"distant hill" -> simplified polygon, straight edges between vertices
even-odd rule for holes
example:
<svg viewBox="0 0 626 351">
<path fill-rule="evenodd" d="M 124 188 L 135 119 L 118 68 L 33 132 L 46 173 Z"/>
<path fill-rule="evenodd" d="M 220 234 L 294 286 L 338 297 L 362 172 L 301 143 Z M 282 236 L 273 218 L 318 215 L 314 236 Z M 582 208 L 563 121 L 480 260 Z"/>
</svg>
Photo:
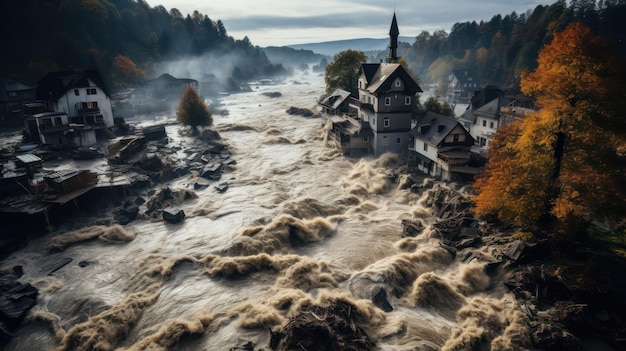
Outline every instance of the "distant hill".
<svg viewBox="0 0 626 351">
<path fill-rule="evenodd" d="M 382 38 L 378 39 L 370 38 L 359 38 L 357 39 L 352 39 L 314 43 L 287 45 L 292 48 L 297 49 L 311 50 L 316 53 L 333 57 L 336 53 L 349 49 L 366 52 L 369 51 L 375 51 L 386 50 L 389 42 L 389 38 Z M 400 36 L 399 41 L 411 43 L 415 41 L 415 37 Z"/>
<path fill-rule="evenodd" d="M 287 46 L 277 47 L 272 46 L 268 47 L 262 48 L 270 62 L 287 66 L 297 67 L 303 64 L 319 64 L 322 59 L 330 60 L 332 57 L 316 53 L 310 50 L 298 49 L 299 50 Z"/>
</svg>

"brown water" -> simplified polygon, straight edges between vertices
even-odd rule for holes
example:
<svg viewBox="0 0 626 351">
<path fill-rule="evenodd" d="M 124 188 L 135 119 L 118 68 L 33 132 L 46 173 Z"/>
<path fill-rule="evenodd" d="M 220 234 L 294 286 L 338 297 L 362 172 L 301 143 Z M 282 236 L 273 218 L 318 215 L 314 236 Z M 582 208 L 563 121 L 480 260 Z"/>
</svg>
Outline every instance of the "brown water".
<svg viewBox="0 0 626 351">
<path fill-rule="evenodd" d="M 526 322 L 510 294 L 491 288 L 481 264 L 463 264 L 451 257 L 427 231 L 419 237 L 402 239 L 401 219 L 421 217 L 428 224 L 435 220 L 431 210 L 422 206 L 422 199 L 389 179 L 392 172 L 405 165 L 395 157 L 384 155 L 378 159 L 347 160 L 325 136 L 321 119 L 286 115 L 289 106 L 312 108 L 323 90 L 322 76 L 302 75 L 275 86 L 261 86 L 253 92 L 223 97 L 229 116 L 215 116 L 215 127 L 230 146 L 237 161 L 234 171 L 223 176 L 231 185 L 224 194 L 212 189 L 193 191 L 194 175 L 171 182 L 170 186 L 177 191 L 194 192 L 197 197 L 177 204 L 188 214 L 183 224 L 173 225 L 144 217 L 125 226 L 99 227 L 92 223 L 68 224 L 35 241 L 2 262 L 2 270 L 22 264 L 25 274 L 22 280 L 40 288 L 39 302 L 6 350 L 227 350 L 244 340 L 253 341 L 258 349 L 269 346 L 269 329 L 281 327 L 305 305 L 340 299 L 350 301 L 358 312 L 359 323 L 381 350 L 471 350 L 481 345 L 496 350 L 514 350 L 528 342 Z M 50 275 L 40 269 L 46 263 L 69 256 L 74 261 Z M 369 300 L 382 289 L 394 311 L 384 312 Z M 171 143 L 183 146 L 190 141 L 168 126 Z M 283 94 L 280 98 L 268 98 L 260 93 L 277 91 Z"/>
</svg>

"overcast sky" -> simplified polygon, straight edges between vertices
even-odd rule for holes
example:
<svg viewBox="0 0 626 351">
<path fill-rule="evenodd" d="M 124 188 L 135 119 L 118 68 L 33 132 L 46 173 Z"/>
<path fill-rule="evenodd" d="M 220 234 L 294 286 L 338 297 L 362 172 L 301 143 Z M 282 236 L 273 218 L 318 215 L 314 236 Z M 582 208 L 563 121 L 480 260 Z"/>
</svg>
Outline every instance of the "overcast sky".
<svg viewBox="0 0 626 351">
<path fill-rule="evenodd" d="M 239 40 L 247 35 L 254 45 L 265 46 L 278 46 L 357 38 L 383 38 L 388 36 L 389 26 L 395 9 L 401 36 L 416 37 L 422 30 L 433 31 L 442 29 L 449 32 L 453 24 L 458 22 L 488 20 L 497 14 L 507 15 L 514 11 L 520 14 L 539 5 L 550 5 L 557 0 L 436 0 L 432 1 L 402 0 L 391 1 L 375 0 L 216 0 L 209 1 L 187 0 L 146 0 L 152 6 L 163 5 L 166 9 L 177 8 L 185 16 L 197 10 L 215 21 L 221 19 L 230 35 Z"/>
</svg>

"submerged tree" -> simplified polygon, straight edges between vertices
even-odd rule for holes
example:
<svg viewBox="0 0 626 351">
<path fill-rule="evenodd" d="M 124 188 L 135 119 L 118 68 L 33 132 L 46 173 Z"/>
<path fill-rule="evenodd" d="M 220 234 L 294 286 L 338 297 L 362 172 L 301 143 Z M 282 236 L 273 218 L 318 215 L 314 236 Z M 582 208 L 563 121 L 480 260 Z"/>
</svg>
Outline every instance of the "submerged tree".
<svg viewBox="0 0 626 351">
<path fill-rule="evenodd" d="M 626 205 L 626 178 L 624 170 L 624 160 L 616 150 L 626 145 L 626 126 L 621 104 L 626 96 L 623 87 L 623 65 L 600 38 L 593 35 L 590 29 L 579 23 L 573 23 L 560 33 L 555 33 L 553 41 L 540 51 L 537 69 L 533 72 L 523 72 L 521 86 L 525 94 L 534 96 L 541 111 L 511 125 L 499 129 L 489 149 L 490 159 L 485 172 L 476 182 L 476 212 L 481 215 L 492 214 L 503 220 L 515 222 L 519 225 L 531 225 L 545 215 L 551 215 L 565 225 L 584 222 L 595 216 L 623 216 L 622 210 Z"/>
<path fill-rule="evenodd" d="M 195 132 L 199 126 L 211 126 L 213 121 L 211 112 L 205 102 L 200 97 L 194 88 L 188 85 L 183 93 L 180 100 L 176 114 L 177 116 L 177 121 L 183 124 L 191 126 Z"/>
<path fill-rule="evenodd" d="M 348 49 L 335 55 L 333 61 L 325 67 L 325 73 L 326 92 L 330 93 L 336 89 L 342 89 L 351 92 L 353 96 L 358 96 L 358 88 L 357 84 L 358 78 L 358 73 L 361 63 L 366 62 L 366 55 L 362 52 Z"/>
</svg>

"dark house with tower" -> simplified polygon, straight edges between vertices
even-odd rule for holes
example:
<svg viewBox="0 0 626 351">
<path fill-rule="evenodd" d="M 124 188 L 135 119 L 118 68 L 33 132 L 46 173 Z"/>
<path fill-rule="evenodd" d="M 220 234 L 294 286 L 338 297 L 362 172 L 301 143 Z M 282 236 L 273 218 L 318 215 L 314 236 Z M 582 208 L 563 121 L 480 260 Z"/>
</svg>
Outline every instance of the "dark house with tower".
<svg viewBox="0 0 626 351">
<path fill-rule="evenodd" d="M 358 99 L 353 96 L 350 105 L 351 112 L 340 117 L 335 115 L 330 118 L 333 124 L 332 129 L 339 140 L 346 155 L 359 156 L 366 154 L 372 154 L 376 157 L 388 152 L 399 154 L 407 154 L 409 146 L 409 133 L 411 129 L 412 108 L 417 98 L 416 94 L 422 92 L 421 88 L 406 70 L 398 62 L 399 58 L 397 54 L 399 32 L 395 12 L 389 32 L 390 39 L 387 58 L 382 63 L 365 63 L 361 65 L 358 74 Z"/>
</svg>

